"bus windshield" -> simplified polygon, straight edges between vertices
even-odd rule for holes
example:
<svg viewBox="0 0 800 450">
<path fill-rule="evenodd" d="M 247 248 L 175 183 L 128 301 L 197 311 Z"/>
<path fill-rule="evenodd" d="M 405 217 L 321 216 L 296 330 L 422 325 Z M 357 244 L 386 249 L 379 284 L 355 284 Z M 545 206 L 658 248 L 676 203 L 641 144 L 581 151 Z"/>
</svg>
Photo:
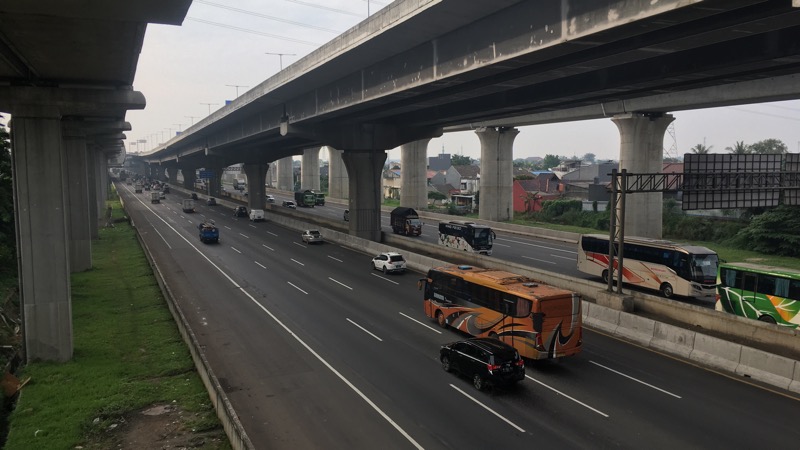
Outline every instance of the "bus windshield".
<svg viewBox="0 0 800 450">
<path fill-rule="evenodd" d="M 716 254 L 694 254 L 690 256 L 691 280 L 703 283 L 715 282 L 716 277 L 719 264 L 718 255 Z"/>
<path fill-rule="evenodd" d="M 481 246 L 492 245 L 492 230 L 489 228 L 485 228 L 481 229 L 475 229 L 474 242 L 473 246 Z"/>
</svg>

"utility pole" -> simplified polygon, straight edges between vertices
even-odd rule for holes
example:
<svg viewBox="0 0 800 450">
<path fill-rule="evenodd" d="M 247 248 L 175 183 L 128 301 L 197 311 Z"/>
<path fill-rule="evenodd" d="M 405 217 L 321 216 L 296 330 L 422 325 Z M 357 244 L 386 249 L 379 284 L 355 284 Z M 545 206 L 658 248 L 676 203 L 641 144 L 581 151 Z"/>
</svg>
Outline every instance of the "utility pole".
<svg viewBox="0 0 800 450">
<path fill-rule="evenodd" d="M 208 115 L 210 116 L 211 111 L 211 106 L 215 106 L 219 104 L 213 103 L 206 103 L 202 102 L 199 104 L 207 105 L 208 107 Z"/>
<path fill-rule="evenodd" d="M 282 61 L 282 56 L 286 55 L 287 56 L 296 56 L 295 54 L 281 53 L 264 52 L 266 53 L 264 54 L 271 55 L 275 55 L 279 56 L 280 65 L 280 69 L 281 71 L 283 70 Z"/>
<path fill-rule="evenodd" d="M 230 87 L 234 87 L 236 90 L 236 97 L 237 99 L 239 95 L 238 93 L 238 89 L 241 87 L 247 87 L 249 86 L 240 85 L 236 85 L 226 84 L 226 86 Z"/>
<path fill-rule="evenodd" d="M 197 116 L 185 116 L 185 118 L 190 118 L 191 124 L 190 122 L 190 127 L 193 126 L 193 122 L 195 118 L 200 118 Z"/>
<path fill-rule="evenodd" d="M 181 129 L 183 125 L 184 124 L 172 124 L 177 127 L 178 132 L 179 132 L 183 131 Z"/>
</svg>

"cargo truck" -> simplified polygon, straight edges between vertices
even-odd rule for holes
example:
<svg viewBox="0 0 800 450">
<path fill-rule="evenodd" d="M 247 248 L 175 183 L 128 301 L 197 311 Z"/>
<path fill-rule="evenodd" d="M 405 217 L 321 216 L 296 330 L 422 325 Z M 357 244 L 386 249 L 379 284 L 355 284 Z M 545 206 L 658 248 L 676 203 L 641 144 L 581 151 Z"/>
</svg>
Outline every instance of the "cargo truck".
<svg viewBox="0 0 800 450">
<path fill-rule="evenodd" d="M 182 202 L 182 211 L 185 213 L 193 213 L 195 210 L 195 203 L 193 199 L 184 199 Z"/>
<path fill-rule="evenodd" d="M 301 191 L 295 191 L 295 202 L 297 206 L 304 207 L 314 207 L 316 203 L 316 196 L 313 190 L 303 190 Z"/>
<path fill-rule="evenodd" d="M 417 213 L 413 208 L 403 207 L 398 207 L 390 212 L 390 224 L 395 234 L 401 234 L 409 236 L 419 236 L 422 232 L 422 223 Z"/>
<path fill-rule="evenodd" d="M 315 193 L 315 205 L 318 206 L 324 206 L 325 204 L 325 197 L 324 193 Z"/>
</svg>

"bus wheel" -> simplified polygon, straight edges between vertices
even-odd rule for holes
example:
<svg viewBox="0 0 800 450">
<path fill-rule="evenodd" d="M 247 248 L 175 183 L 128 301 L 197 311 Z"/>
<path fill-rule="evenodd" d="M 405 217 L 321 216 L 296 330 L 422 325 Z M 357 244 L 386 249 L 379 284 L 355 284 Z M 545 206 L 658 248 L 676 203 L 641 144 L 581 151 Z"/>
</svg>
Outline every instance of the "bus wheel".
<svg viewBox="0 0 800 450">
<path fill-rule="evenodd" d="M 602 273 L 601 277 L 603 281 L 603 283 L 607 284 L 608 283 L 609 273 L 608 275 L 608 270 L 604 270 Z"/>
<path fill-rule="evenodd" d="M 670 298 L 673 296 L 674 292 L 672 286 L 668 283 L 663 283 L 660 288 L 660 290 L 662 294 L 665 298 Z"/>
<path fill-rule="evenodd" d="M 767 315 L 762 315 L 758 320 L 763 322 L 773 324 L 777 324 L 776 320 L 771 316 Z"/>
<path fill-rule="evenodd" d="M 447 328 L 447 324 L 444 315 L 441 311 L 437 311 L 436 314 L 436 319 L 441 328 Z"/>
<path fill-rule="evenodd" d="M 474 376 L 473 374 L 473 384 L 476 389 L 480 391 L 484 389 L 485 388 L 485 384 L 484 380 L 479 374 L 475 374 Z"/>
</svg>

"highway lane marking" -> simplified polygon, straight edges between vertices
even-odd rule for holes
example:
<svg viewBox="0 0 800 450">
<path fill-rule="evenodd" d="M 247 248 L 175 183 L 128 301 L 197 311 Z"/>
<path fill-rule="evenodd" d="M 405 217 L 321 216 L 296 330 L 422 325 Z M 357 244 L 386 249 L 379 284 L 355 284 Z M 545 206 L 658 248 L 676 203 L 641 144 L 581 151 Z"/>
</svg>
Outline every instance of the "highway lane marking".
<svg viewBox="0 0 800 450">
<path fill-rule="evenodd" d="M 241 254 L 243 253 L 234 247 L 229 247 L 233 250 L 240 254 Z"/>
<path fill-rule="evenodd" d="M 261 245 L 271 251 L 275 251 L 274 249 L 264 244 Z"/>
<path fill-rule="evenodd" d="M 168 247 L 170 249 L 172 249 L 171 245 L 169 244 L 165 238 L 159 231 L 152 223 L 148 218 L 148 223 L 152 226 L 154 231 L 159 235 Z"/>
<path fill-rule="evenodd" d="M 287 281 L 287 283 L 296 289 L 305 294 L 308 295 L 308 293 L 292 283 Z M 274 319 L 277 321 L 277 318 Z M 261 306 L 260 303 L 259 306 Z M 249 294 L 248 295 L 249 297 Z"/>
<path fill-rule="evenodd" d="M 249 226 L 253 228 L 258 228 L 253 224 L 249 224 Z"/>
<path fill-rule="evenodd" d="M 328 279 L 350 290 L 353 290 L 353 288 L 342 283 L 330 277 L 328 277 Z"/>
<path fill-rule="evenodd" d="M 544 260 L 521 255 L 522 258 L 524 258 L 532 260 L 550 264 L 555 265 L 556 263 L 552 261 Z"/>
<path fill-rule="evenodd" d="M 473 397 L 454 385 L 450 384 L 451 387 L 483 408 L 505 422 L 520 432 L 525 434 L 525 430 L 514 423 L 489 407 L 480 401 Z"/>
<path fill-rule="evenodd" d="M 609 415 L 586 404 L 558 390 L 526 374 L 525 377 L 553 391 L 560 395 L 561 395 L 572 401 L 577 403 L 603 416 L 608 419 Z"/>
<path fill-rule="evenodd" d="M 589 362 L 600 367 L 617 374 L 639 383 L 656 390 L 679 399 L 683 398 L 682 397 L 660 388 L 633 377 L 611 368 L 596 362 L 590 359 Z"/>
<path fill-rule="evenodd" d="M 392 280 L 390 280 L 382 276 L 372 273 L 371 275 L 375 276 L 386 281 L 391 282 L 389 283 L 394 283 L 395 285 L 399 285 L 399 283 Z"/>
<path fill-rule="evenodd" d="M 402 312 L 399 312 L 399 314 L 423 326 L 439 334 L 442 334 L 442 332 L 422 322 L 407 315 Z"/>
<path fill-rule="evenodd" d="M 229 230 L 232 230 L 232 228 L 228 226 L 225 226 L 223 227 Z"/>
<path fill-rule="evenodd" d="M 497 246 L 507 247 L 511 247 L 512 246 L 504 244 L 500 244 L 496 242 L 493 244 Z"/>
<path fill-rule="evenodd" d="M 577 254 L 577 251 L 555 248 L 542 245 L 508 239 L 500 238 L 495 238 L 495 241 L 501 240 L 509 242 L 516 244 L 526 245 L 556 251 L 567 253 Z"/>
<path fill-rule="evenodd" d="M 304 264 L 294 259 L 292 259 L 290 260 L 302 266 L 304 266 Z"/>
<path fill-rule="evenodd" d="M 266 269 L 268 268 L 257 261 L 254 261 L 254 263 L 261 267 L 265 269 Z"/>
<path fill-rule="evenodd" d="M 303 248 L 308 248 L 302 244 L 301 244 L 297 242 L 293 242 L 293 244 L 297 245 Z"/>
<path fill-rule="evenodd" d="M 357 327 L 377 340 L 382 342 L 382 339 L 377 336 L 366 329 L 352 320 L 348 318 L 346 318 L 346 320 Z"/>
<path fill-rule="evenodd" d="M 272 235 L 276 237 L 278 236 L 278 235 L 272 232 L 268 231 L 267 232 L 267 233 Z"/>
<path fill-rule="evenodd" d="M 249 236 L 246 235 L 240 232 L 239 234 L 243 237 L 247 239 L 249 239 Z"/>
<path fill-rule="evenodd" d="M 573 261 L 576 261 L 576 257 L 569 257 L 557 255 L 553 255 L 551 254 L 550 256 L 558 258 L 565 259 Z"/>
<path fill-rule="evenodd" d="M 328 258 L 335 260 L 339 262 L 343 262 L 343 260 L 338 259 L 329 255 L 328 254 Z"/>
</svg>

